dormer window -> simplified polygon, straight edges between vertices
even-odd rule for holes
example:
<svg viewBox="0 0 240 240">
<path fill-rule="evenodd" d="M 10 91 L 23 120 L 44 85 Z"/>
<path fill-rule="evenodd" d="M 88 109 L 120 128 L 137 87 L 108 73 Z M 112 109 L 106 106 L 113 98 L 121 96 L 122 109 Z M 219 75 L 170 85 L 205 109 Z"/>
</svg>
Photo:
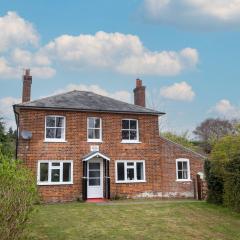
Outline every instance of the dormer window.
<svg viewBox="0 0 240 240">
<path fill-rule="evenodd" d="M 45 123 L 45 141 L 50 142 L 61 142 L 65 141 L 65 117 L 63 116 L 46 116 Z"/>
<path fill-rule="evenodd" d="M 95 117 L 88 117 L 87 122 L 87 133 L 88 139 L 87 137 L 88 142 L 101 142 L 102 140 L 102 123 L 101 118 Z"/>
<path fill-rule="evenodd" d="M 139 143 L 139 135 L 138 124 L 138 120 L 132 119 L 123 119 L 122 122 L 122 143 Z"/>
</svg>

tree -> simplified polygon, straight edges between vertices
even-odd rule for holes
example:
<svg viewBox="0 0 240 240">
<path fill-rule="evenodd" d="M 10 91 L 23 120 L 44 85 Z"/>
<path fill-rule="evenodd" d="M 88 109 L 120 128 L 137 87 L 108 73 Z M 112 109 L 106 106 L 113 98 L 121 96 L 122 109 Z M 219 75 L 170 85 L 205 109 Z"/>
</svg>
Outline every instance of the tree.
<svg viewBox="0 0 240 240">
<path fill-rule="evenodd" d="M 218 119 L 207 119 L 204 121 L 198 126 L 196 128 L 193 133 L 198 137 L 201 142 L 201 145 L 205 153 L 209 154 L 211 151 L 214 144 L 217 141 L 221 138 L 228 135 L 235 135 L 236 133 L 236 129 L 233 124 L 233 123 L 228 120 L 225 120 L 217 118 Z"/>
<path fill-rule="evenodd" d="M 11 240 L 26 239 L 24 230 L 26 226 L 30 214 L 33 209 L 33 206 L 37 199 L 37 192 L 34 178 L 31 172 L 23 166 L 20 162 L 13 160 L 1 155 L 0 158 L 0 209 L 0 236 L 1 240 Z"/>
</svg>

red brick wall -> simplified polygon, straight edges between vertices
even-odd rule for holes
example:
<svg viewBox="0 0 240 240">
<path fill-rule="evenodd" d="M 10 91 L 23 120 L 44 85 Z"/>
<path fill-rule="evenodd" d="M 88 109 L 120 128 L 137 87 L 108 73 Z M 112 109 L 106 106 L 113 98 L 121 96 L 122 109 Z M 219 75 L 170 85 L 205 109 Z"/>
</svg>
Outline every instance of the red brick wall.
<svg viewBox="0 0 240 240">
<path fill-rule="evenodd" d="M 82 158 L 90 152 L 90 145 L 100 145 L 100 152 L 110 158 L 111 196 L 119 195 L 123 195 L 131 197 L 158 196 L 168 196 L 170 192 L 178 196 L 187 192 L 193 192 L 192 183 L 176 183 L 175 159 L 181 157 L 186 157 L 190 159 L 192 178 L 198 171 L 202 171 L 202 160 L 197 156 L 163 140 L 159 137 L 158 130 L 158 117 L 146 115 L 134 115 L 102 113 L 67 112 L 59 111 L 28 110 L 21 110 L 19 120 L 20 130 L 31 130 L 33 135 L 28 144 L 26 140 L 19 139 L 18 157 L 24 160 L 25 164 L 31 169 L 36 176 L 37 166 L 38 160 L 73 160 L 73 185 L 43 186 L 39 186 L 39 193 L 44 201 L 67 201 L 74 200 L 81 197 L 82 181 Z M 120 183 L 115 183 L 115 160 L 145 160 L 146 178 L 146 183 Z M 48 143 L 44 142 L 45 115 L 59 115 L 66 116 L 66 143 Z M 133 118 L 139 120 L 140 144 L 125 144 L 121 143 L 121 120 L 124 118 Z M 87 117 L 96 116 L 102 118 L 103 136 L 103 143 L 87 143 Z"/>
</svg>

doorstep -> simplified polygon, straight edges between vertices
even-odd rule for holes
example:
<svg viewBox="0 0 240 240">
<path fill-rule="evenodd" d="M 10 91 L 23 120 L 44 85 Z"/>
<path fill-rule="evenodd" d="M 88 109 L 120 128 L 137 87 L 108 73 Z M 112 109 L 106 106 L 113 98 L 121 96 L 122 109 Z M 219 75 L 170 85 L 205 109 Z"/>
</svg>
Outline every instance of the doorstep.
<svg viewBox="0 0 240 240">
<path fill-rule="evenodd" d="M 109 201 L 107 199 L 103 198 L 90 198 L 85 201 L 88 203 L 103 203 Z"/>
</svg>

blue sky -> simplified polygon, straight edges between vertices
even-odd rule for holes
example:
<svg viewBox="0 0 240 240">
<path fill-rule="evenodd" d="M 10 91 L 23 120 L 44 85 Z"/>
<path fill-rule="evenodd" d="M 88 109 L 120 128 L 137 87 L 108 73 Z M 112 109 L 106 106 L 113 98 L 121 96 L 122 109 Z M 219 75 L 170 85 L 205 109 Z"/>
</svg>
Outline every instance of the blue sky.
<svg viewBox="0 0 240 240">
<path fill-rule="evenodd" d="M 162 123 L 163 129 L 179 132 L 193 129 L 207 117 L 213 117 L 236 118 L 240 117 L 240 104 L 239 95 L 240 83 L 239 79 L 240 73 L 239 61 L 240 53 L 240 0 L 214 0 L 210 2 L 205 0 L 144 0 L 130 0 L 115 1 L 105 0 L 65 1 L 59 0 L 23 1 L 9 1 L 1 0 L 0 6 L 0 112 L 9 126 L 14 124 L 12 113 L 11 104 L 18 102 L 21 95 L 22 87 L 21 76 L 23 68 L 31 67 L 33 74 L 32 97 L 33 99 L 73 89 L 88 90 L 96 92 L 123 100 L 131 101 L 136 78 L 141 78 L 147 87 L 148 101 L 148 106 L 157 108 L 168 113 Z"/>
</svg>

